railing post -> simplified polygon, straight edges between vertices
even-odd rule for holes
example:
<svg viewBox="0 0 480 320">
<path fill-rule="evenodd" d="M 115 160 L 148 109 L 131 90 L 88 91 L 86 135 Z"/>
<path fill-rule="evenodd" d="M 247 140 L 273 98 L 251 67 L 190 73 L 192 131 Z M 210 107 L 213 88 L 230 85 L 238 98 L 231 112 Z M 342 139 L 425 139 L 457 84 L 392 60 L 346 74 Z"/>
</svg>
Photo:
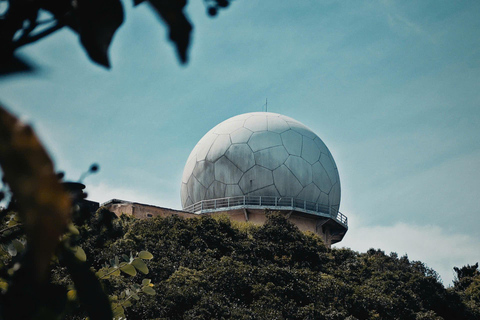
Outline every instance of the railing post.
<svg viewBox="0 0 480 320">
<path fill-rule="evenodd" d="M 262 203 L 262 198 L 260 195 L 259 200 L 259 204 L 261 207 Z"/>
<path fill-rule="evenodd" d="M 278 199 L 279 198 L 275 197 L 275 207 L 279 206 L 278 205 Z"/>
<path fill-rule="evenodd" d="M 291 201 L 291 206 L 293 209 L 294 205 L 294 200 L 292 196 Z"/>
<path fill-rule="evenodd" d="M 230 198 L 227 198 L 227 207 L 230 207 Z"/>
<path fill-rule="evenodd" d="M 246 196 L 243 196 L 243 204 L 245 207 L 246 203 Z"/>
</svg>

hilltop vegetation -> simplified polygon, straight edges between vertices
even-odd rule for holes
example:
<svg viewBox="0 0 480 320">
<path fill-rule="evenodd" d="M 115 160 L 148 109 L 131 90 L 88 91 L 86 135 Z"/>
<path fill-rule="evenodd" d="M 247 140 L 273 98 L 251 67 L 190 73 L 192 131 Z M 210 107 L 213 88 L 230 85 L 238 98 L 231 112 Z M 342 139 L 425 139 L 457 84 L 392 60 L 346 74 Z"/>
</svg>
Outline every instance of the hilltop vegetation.
<svg viewBox="0 0 480 320">
<path fill-rule="evenodd" d="M 279 214 L 270 214 L 267 223 L 261 227 L 244 224 L 234 224 L 227 217 L 190 219 L 175 217 L 138 220 L 128 218 L 112 219 L 107 223 L 99 224 L 110 213 L 102 208 L 94 218 L 79 228 L 81 236 L 79 245 L 85 250 L 88 261 L 96 270 L 116 256 L 148 250 L 154 257 L 148 264 L 149 272 L 148 277 L 154 285 L 155 295 L 144 295 L 125 311 L 128 319 L 348 319 L 432 319 L 480 319 L 480 276 L 478 265 L 456 268 L 458 276 L 453 288 L 444 288 L 435 271 L 426 267 L 423 263 L 372 249 L 363 254 L 347 249 L 327 249 L 317 235 L 301 232 Z M 120 295 L 120 291 L 134 283 L 141 284 L 145 276 L 115 277 L 104 281 L 110 297 Z M 53 279 L 60 284 L 69 281 L 60 268 L 53 270 Z"/>
</svg>

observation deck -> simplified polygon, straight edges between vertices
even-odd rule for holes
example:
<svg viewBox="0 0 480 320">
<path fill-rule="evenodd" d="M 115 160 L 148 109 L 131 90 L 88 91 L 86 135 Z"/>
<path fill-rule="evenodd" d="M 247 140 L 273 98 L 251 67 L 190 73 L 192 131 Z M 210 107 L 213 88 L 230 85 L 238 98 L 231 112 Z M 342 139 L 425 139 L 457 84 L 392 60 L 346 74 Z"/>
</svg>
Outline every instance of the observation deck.
<svg viewBox="0 0 480 320">
<path fill-rule="evenodd" d="M 295 211 L 304 213 L 325 218 L 330 218 L 348 230 L 348 218 L 337 209 L 331 206 L 326 206 L 316 203 L 291 197 L 257 196 L 236 196 L 216 199 L 202 200 L 184 208 L 183 210 L 189 212 L 197 214 L 212 213 L 212 212 L 241 209 L 267 209 L 281 211 Z"/>
</svg>

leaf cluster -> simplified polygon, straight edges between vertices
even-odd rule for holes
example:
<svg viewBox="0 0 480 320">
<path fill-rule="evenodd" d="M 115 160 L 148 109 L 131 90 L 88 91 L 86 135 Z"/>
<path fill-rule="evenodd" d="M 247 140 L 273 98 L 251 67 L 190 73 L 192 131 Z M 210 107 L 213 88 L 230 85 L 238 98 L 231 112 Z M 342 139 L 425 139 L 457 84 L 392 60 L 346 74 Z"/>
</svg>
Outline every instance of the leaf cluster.
<svg viewBox="0 0 480 320">
<path fill-rule="evenodd" d="M 115 240 L 121 238 L 125 232 L 127 223 L 129 219 L 125 217 L 119 218 L 111 212 L 103 208 L 87 217 L 81 214 L 74 214 L 75 222 L 84 222 L 80 226 L 69 225 L 70 232 L 64 236 L 62 243 L 75 257 L 77 261 L 83 262 L 81 266 L 88 271 L 88 276 L 83 272 L 77 273 L 65 264 L 64 252 L 59 253 L 59 264 L 55 264 L 52 270 L 51 277 L 52 283 L 69 288 L 66 294 L 68 299 L 63 315 L 67 317 L 82 318 L 95 315 L 100 319 L 125 319 L 125 309 L 133 305 L 135 301 L 139 300 L 141 295 L 156 295 L 150 279 L 139 279 L 138 273 L 145 275 L 150 273 L 146 262 L 152 259 L 153 255 L 147 251 L 142 251 L 135 253 L 116 255 L 107 250 Z M 102 307 L 110 311 L 109 315 L 98 315 L 91 309 L 100 309 L 99 304 L 88 296 L 96 294 L 106 295 Z M 93 259 L 102 250 L 110 259 L 105 260 Z M 85 288 L 82 282 L 91 277 L 90 288 Z"/>
<path fill-rule="evenodd" d="M 454 287 L 450 290 L 458 294 L 459 294 L 464 303 L 468 305 L 471 310 L 473 311 L 477 318 L 480 318 L 480 271 L 478 267 L 479 266 L 478 262 L 473 265 L 467 265 L 460 268 L 456 267 L 453 269 L 456 273 L 456 278 L 454 281 Z"/>
<path fill-rule="evenodd" d="M 108 55 L 108 49 L 117 30 L 122 24 L 124 20 L 124 12 L 122 2 L 118 0 L 73 0 L 5 0 L 7 9 L 0 16 L 0 63 L 1 69 L 11 66 L 11 56 L 16 49 L 24 45 L 37 41 L 64 27 L 68 28 L 78 35 L 82 46 L 92 61 L 108 68 L 111 66 Z M 192 26 L 187 16 L 183 11 L 187 0 L 133 0 L 135 6 L 144 2 L 148 2 L 152 8 L 166 25 L 169 31 L 169 38 L 174 44 L 179 58 L 182 63 L 187 62 Z M 214 16 L 219 9 L 227 7 L 232 0 L 205 0 L 209 15 Z"/>
</svg>

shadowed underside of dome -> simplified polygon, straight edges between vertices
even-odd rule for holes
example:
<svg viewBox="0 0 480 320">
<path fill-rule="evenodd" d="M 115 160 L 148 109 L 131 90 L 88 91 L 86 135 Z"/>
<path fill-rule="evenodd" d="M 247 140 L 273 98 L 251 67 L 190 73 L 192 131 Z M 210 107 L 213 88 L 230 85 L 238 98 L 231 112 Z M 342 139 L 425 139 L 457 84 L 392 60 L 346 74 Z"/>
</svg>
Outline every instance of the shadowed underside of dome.
<svg viewBox="0 0 480 320">
<path fill-rule="evenodd" d="M 291 118 L 275 113 L 258 112 L 239 115 L 222 122 L 211 130 L 200 140 L 191 153 L 185 166 L 182 179 L 181 194 L 182 207 L 186 208 L 200 201 L 234 197 L 271 197 L 279 199 L 288 198 L 337 211 L 340 203 L 340 182 L 337 168 L 330 152 L 321 139 L 303 124 Z"/>
</svg>

